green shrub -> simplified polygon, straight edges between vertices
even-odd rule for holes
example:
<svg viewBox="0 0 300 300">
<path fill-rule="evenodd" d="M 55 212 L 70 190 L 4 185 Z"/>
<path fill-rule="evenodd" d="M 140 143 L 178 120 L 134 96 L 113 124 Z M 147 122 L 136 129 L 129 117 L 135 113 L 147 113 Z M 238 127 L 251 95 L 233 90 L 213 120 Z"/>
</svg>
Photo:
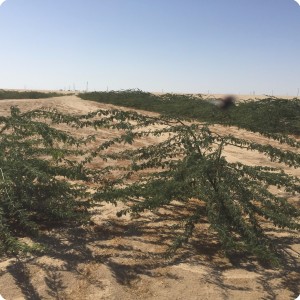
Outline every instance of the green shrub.
<svg viewBox="0 0 300 300">
<path fill-rule="evenodd" d="M 121 201 L 130 206 L 118 213 L 119 217 L 128 213 L 139 214 L 146 210 L 154 211 L 169 204 L 176 199 L 193 212 L 183 221 L 183 234 L 177 238 L 170 250 L 175 250 L 191 237 L 197 223 L 208 223 L 212 231 L 216 233 L 227 254 L 236 251 L 246 251 L 274 264 L 278 263 L 279 248 L 267 234 L 264 226 L 267 221 L 275 227 L 299 231 L 300 227 L 299 219 L 300 215 L 300 210 L 286 198 L 278 196 L 269 189 L 276 186 L 290 194 L 300 195 L 300 179 L 289 175 L 281 170 L 267 166 L 251 166 L 238 162 L 232 163 L 227 161 L 222 149 L 228 145 L 234 146 L 247 154 L 252 151 L 256 151 L 272 162 L 276 161 L 295 168 L 300 168 L 299 142 L 289 138 L 270 134 L 270 138 L 290 145 L 291 150 L 285 151 L 279 148 L 261 144 L 229 135 L 222 135 L 210 130 L 206 124 L 185 124 L 181 121 L 165 117 L 154 119 L 145 117 L 144 124 L 164 125 L 164 129 L 140 130 L 131 135 L 131 142 L 142 136 L 151 137 L 165 137 L 162 141 L 152 145 L 111 155 L 110 159 L 132 159 L 125 181 L 109 182 L 105 188 L 101 187 L 94 196 L 97 201 L 109 201 L 113 203 Z M 132 183 L 127 180 L 132 175 L 140 177 Z"/>
<path fill-rule="evenodd" d="M 0 116 L 0 253 L 14 254 L 31 249 L 25 244 L 19 242 L 19 237 L 35 235 L 39 233 L 40 228 L 55 225 L 53 224 L 81 223 L 89 220 L 90 214 L 88 209 L 95 205 L 91 200 L 91 192 L 88 188 L 87 183 L 91 183 L 101 185 L 110 171 L 109 167 L 97 170 L 86 166 L 96 154 L 86 146 L 96 138 L 92 135 L 79 138 L 74 135 L 78 129 L 85 127 L 93 129 L 100 128 L 122 130 L 130 130 L 132 127 L 125 118 L 123 112 L 102 110 L 87 115 L 75 116 L 60 113 L 55 110 L 34 110 L 22 113 L 17 107 L 11 107 L 11 114 L 7 116 Z M 128 136 L 120 134 L 120 135 L 99 145 L 97 149 L 97 155 L 102 157 L 102 151 L 115 144 L 124 143 Z M 63 124 L 64 130 L 57 129 Z"/>
<path fill-rule="evenodd" d="M 31 99 L 48 98 L 62 96 L 64 96 L 64 94 L 53 92 L 48 92 L 28 91 L 20 91 L 4 90 L 0 90 L 0 100 L 13 99 Z"/>
<path fill-rule="evenodd" d="M 85 186 L 82 184 L 70 182 L 84 182 L 88 179 L 87 172 L 78 158 L 83 155 L 83 151 L 78 149 L 81 144 L 87 143 L 88 139 L 78 139 L 65 132 L 48 125 L 46 120 L 61 123 L 67 123 L 71 120 L 53 111 L 37 110 L 23 113 L 16 107 L 12 107 L 10 116 L 6 117 L 0 116 L 0 238 L 0 252 L 16 253 L 25 246 L 17 242 L 17 237 L 24 235 L 37 233 L 40 227 L 55 222 L 83 221 L 88 216 L 87 211 L 89 204 Z"/>
</svg>

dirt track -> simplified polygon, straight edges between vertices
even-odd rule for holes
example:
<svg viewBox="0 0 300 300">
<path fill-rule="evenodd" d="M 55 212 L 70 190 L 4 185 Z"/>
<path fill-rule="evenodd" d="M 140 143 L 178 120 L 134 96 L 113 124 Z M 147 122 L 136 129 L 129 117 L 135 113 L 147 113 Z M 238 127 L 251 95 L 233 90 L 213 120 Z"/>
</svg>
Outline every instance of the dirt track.
<svg viewBox="0 0 300 300">
<path fill-rule="evenodd" d="M 52 246 L 45 256 L 34 258 L 29 257 L 20 261 L 12 259 L 0 261 L 0 293 L 6 300 L 37 299 L 147 299 L 163 300 L 168 299 L 244 299 L 276 299 L 280 300 L 295 299 L 300 293 L 300 258 L 293 250 L 300 253 L 300 237 L 292 232 L 276 231 L 275 235 L 279 244 L 284 243 L 290 248 L 290 257 L 282 271 L 264 268 L 255 261 L 248 261 L 241 257 L 225 258 L 221 253 L 219 245 L 213 237 L 204 235 L 196 235 L 190 244 L 181 249 L 172 260 L 161 256 L 176 234 L 171 225 L 186 212 L 177 202 L 169 207 L 154 213 L 148 213 L 137 219 L 117 218 L 115 214 L 119 208 L 105 203 L 93 217 L 94 225 L 78 228 L 55 229 L 44 233 L 37 241 L 45 241 Z M 0 115 L 7 114 L 10 105 L 17 105 L 23 110 L 41 107 L 54 107 L 63 112 L 83 114 L 101 108 L 107 108 L 112 106 L 81 100 L 74 95 L 41 100 L 0 100 Z M 249 164 L 265 163 L 261 156 L 254 152 L 246 157 L 235 149 L 228 147 L 225 154 L 229 160 L 240 160 Z M 224 128 L 216 126 L 216 130 L 243 136 L 250 135 L 245 131 L 239 131 L 235 128 Z M 251 133 L 252 140 L 264 142 L 264 138 Z M 300 177 L 299 170 L 285 169 L 291 173 Z M 206 223 L 198 230 L 205 233 Z"/>
</svg>

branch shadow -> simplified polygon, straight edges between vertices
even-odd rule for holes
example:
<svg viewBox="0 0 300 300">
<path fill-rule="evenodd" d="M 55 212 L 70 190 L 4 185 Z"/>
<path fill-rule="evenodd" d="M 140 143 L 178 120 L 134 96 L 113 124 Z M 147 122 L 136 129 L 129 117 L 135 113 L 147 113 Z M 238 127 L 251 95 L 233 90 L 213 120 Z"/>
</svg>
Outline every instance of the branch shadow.
<svg viewBox="0 0 300 300">
<path fill-rule="evenodd" d="M 281 278 L 280 286 L 275 289 L 286 289 L 296 297 L 299 292 L 300 281 L 299 268 L 299 259 L 291 252 L 286 253 L 282 256 L 284 268 L 274 273 L 272 268 L 259 263 L 255 258 L 241 254 L 232 255 L 221 261 L 217 259 L 222 253 L 221 245 L 216 241 L 216 237 L 205 229 L 194 235 L 189 244 L 185 245 L 170 258 L 165 258 L 166 251 L 178 235 L 181 229 L 174 229 L 173 224 L 182 220 L 192 208 L 183 208 L 176 205 L 170 205 L 162 211 L 158 211 L 146 218 L 129 220 L 115 217 L 105 223 L 93 224 L 87 226 L 58 228 L 45 232 L 33 241 L 48 245 L 45 256 L 63 262 L 62 266 L 56 267 L 43 264 L 34 259 L 26 263 L 35 265 L 45 270 L 44 279 L 48 295 L 55 299 L 59 299 L 67 287 L 63 279 L 62 272 L 70 272 L 75 276 L 83 279 L 95 286 L 103 289 L 103 281 L 90 277 L 81 269 L 81 265 L 93 263 L 106 266 L 117 283 L 124 286 L 132 287 L 139 279 L 143 275 L 154 278 L 160 277 L 159 269 L 186 263 L 199 267 L 209 266 L 211 271 L 205 275 L 203 280 L 220 288 L 223 299 L 230 299 L 230 292 L 234 291 L 251 292 L 250 288 L 226 283 L 224 272 L 234 269 L 240 269 L 259 274 L 258 283 L 262 288 L 266 295 L 263 299 L 268 300 L 277 298 L 274 287 L 270 282 L 274 279 Z M 8 272 L 11 273 L 26 299 L 40 299 L 40 296 L 31 282 L 29 274 L 26 270 L 25 263 L 18 262 L 8 268 Z M 294 244 L 300 244 L 300 238 L 283 237 L 277 236 L 274 240 L 278 247 L 287 248 Z M 169 274 L 175 280 L 179 279 L 173 274 Z"/>
<path fill-rule="evenodd" d="M 36 300 L 42 299 L 31 282 L 31 279 L 29 271 L 27 267 L 26 263 L 23 262 L 19 260 L 15 263 L 7 267 L 7 271 L 11 274 L 16 284 L 20 289 L 25 299 Z"/>
<path fill-rule="evenodd" d="M 61 299 L 60 295 L 61 295 L 66 288 L 66 286 L 63 281 L 63 278 L 61 273 L 54 269 L 49 268 L 49 269 L 46 270 L 45 283 L 46 283 L 47 289 L 46 291 L 48 295 L 53 297 L 55 299 Z"/>
</svg>

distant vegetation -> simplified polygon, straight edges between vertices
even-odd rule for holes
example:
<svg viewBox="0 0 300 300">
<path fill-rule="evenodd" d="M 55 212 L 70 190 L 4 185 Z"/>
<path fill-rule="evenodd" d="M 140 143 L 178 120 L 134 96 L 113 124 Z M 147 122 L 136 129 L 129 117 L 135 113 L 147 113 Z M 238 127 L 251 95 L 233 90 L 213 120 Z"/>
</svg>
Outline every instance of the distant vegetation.
<svg viewBox="0 0 300 300">
<path fill-rule="evenodd" d="M 54 97 L 63 96 L 64 94 L 53 92 L 48 92 L 28 91 L 22 91 L 4 90 L 0 90 L 0 100 L 9 99 L 30 99 L 49 98 Z"/>
<path fill-rule="evenodd" d="M 278 133 L 300 135 L 300 100 L 295 98 L 290 100 L 272 97 L 267 97 L 261 100 L 249 100 L 239 103 L 227 111 L 222 111 L 210 102 L 216 99 L 204 98 L 200 95 L 165 94 L 161 95 L 156 95 L 138 90 L 126 90 L 124 91 L 95 92 L 78 94 L 82 99 L 89 100 L 137 109 L 146 110 L 156 112 L 174 117 L 195 119 L 204 122 L 238 126 L 255 132 L 266 133 Z"/>
</svg>

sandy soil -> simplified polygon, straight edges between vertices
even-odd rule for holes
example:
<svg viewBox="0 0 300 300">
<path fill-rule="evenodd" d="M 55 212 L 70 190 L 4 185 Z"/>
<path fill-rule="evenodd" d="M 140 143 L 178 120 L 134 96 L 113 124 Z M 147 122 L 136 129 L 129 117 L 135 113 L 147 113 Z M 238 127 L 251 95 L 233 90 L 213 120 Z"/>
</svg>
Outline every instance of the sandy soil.
<svg viewBox="0 0 300 300">
<path fill-rule="evenodd" d="M 262 265 L 255 260 L 238 257 L 225 258 L 213 236 L 204 234 L 208 224 L 199 225 L 197 232 L 190 244 L 181 249 L 174 257 L 167 259 L 163 255 L 168 246 L 177 233 L 172 224 L 181 219 L 188 210 L 178 203 L 173 204 L 154 213 L 148 213 L 139 218 L 116 217 L 116 211 L 122 207 L 104 204 L 94 212 L 91 225 L 78 228 L 63 228 L 46 230 L 34 241 L 47 243 L 51 246 L 45 255 L 38 257 L 28 257 L 20 259 L 0 259 L 0 293 L 6 300 L 37 299 L 147 299 L 198 299 L 202 300 L 209 299 L 276 299 L 280 300 L 295 299 L 300 293 L 300 234 L 269 228 L 277 240 L 279 245 L 286 245 L 289 255 L 282 270 L 275 270 Z M 89 101 L 83 101 L 75 96 L 66 96 L 41 100 L 10 100 L 0 101 L 0 115 L 7 114 L 11 105 L 17 105 L 23 110 L 41 107 L 54 107 L 62 112 L 85 113 L 101 108 L 114 107 Z M 233 147 L 226 147 L 226 158 L 232 161 L 239 160 L 249 164 L 267 164 L 264 158 L 255 152 L 245 155 Z M 240 137 L 247 137 L 260 142 L 269 143 L 267 139 L 233 127 L 225 129 L 221 126 L 215 126 L 214 130 L 225 133 L 229 132 Z M 284 168 L 289 173 L 300 177 L 300 170 Z M 115 133 L 101 132 L 102 136 Z M 146 140 L 147 145 L 153 141 Z"/>
</svg>

